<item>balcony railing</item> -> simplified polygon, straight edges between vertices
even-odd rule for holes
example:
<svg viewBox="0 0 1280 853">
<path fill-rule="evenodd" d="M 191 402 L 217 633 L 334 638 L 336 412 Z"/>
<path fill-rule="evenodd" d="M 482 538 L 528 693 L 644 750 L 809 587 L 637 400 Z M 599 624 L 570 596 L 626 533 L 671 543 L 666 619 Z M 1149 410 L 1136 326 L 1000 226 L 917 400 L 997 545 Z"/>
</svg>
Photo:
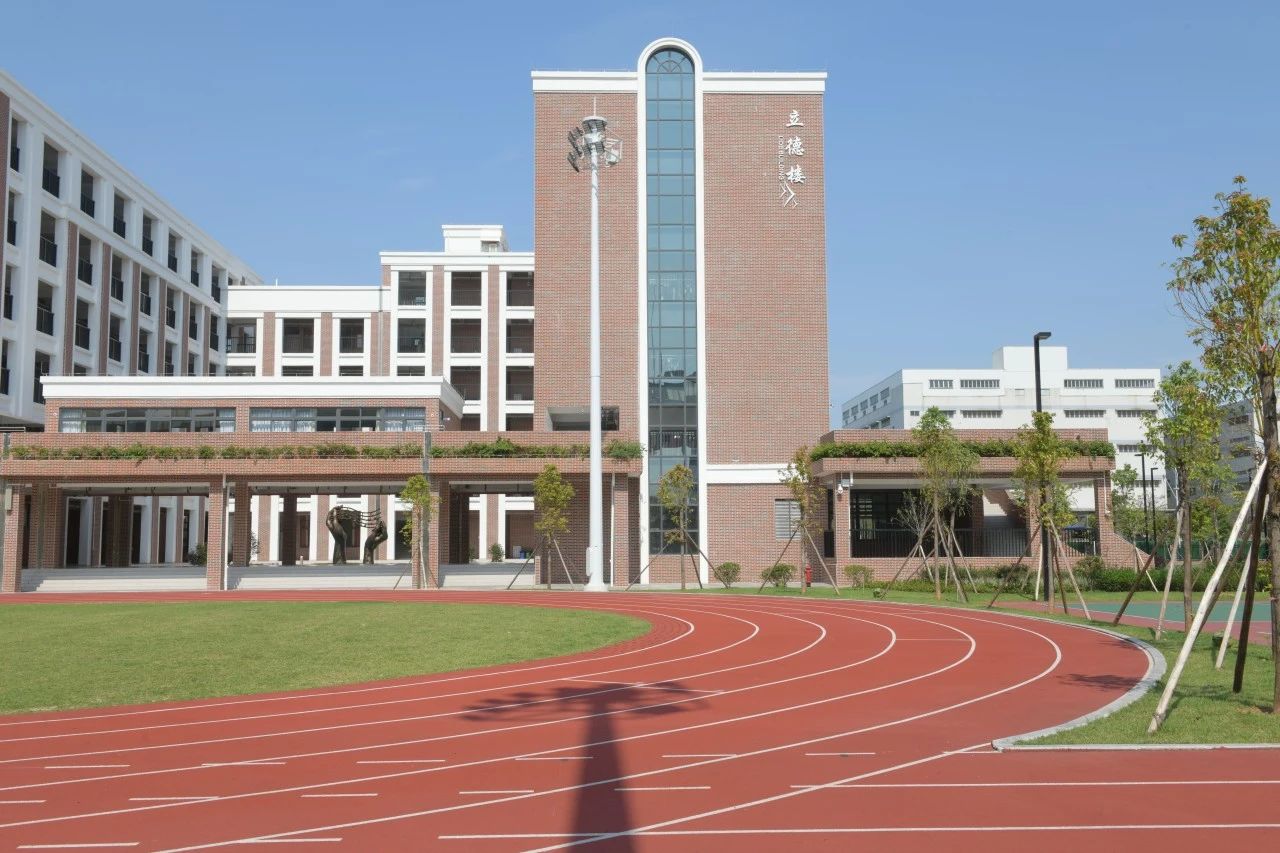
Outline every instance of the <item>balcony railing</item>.
<svg viewBox="0 0 1280 853">
<path fill-rule="evenodd" d="M 176 329 L 177 314 L 175 308 L 171 306 L 166 306 L 166 325 L 170 328 Z"/>
<path fill-rule="evenodd" d="M 219 335 L 216 331 L 211 331 L 209 338 L 209 346 L 211 350 L 216 351 L 220 348 L 221 342 Z"/>
<path fill-rule="evenodd" d="M 199 327 L 193 316 L 188 325 L 188 337 L 194 340 L 199 338 Z"/>
<path fill-rule="evenodd" d="M 256 352 L 256 338 L 245 336 L 230 336 L 226 342 L 226 352 L 232 354 L 252 354 Z"/>
<path fill-rule="evenodd" d="M 199 286 L 200 284 L 200 275 L 199 270 L 193 267 L 190 273 L 190 281 L 192 285 Z"/>
<path fill-rule="evenodd" d="M 222 289 L 215 281 L 211 286 L 211 295 L 215 302 L 221 303 L 222 298 Z"/>
<path fill-rule="evenodd" d="M 173 376 L 176 374 L 176 370 L 175 366 L 173 362 L 165 362 L 164 364 L 163 375 L 168 376 Z"/>
<path fill-rule="evenodd" d="M 150 256 L 153 256 L 154 252 L 154 243 L 152 238 L 144 236 L 142 239 L 142 248 L 145 253 Z"/>
<path fill-rule="evenodd" d="M 127 225 L 126 220 L 120 217 L 113 217 L 113 231 L 119 236 L 123 238 L 127 237 Z"/>
<path fill-rule="evenodd" d="M 363 353 L 364 349 L 364 337 L 362 333 L 355 335 L 346 335 L 340 336 L 339 343 L 339 352 L 345 354 L 353 354 Z"/>
<path fill-rule="evenodd" d="M 455 388 L 465 401 L 478 401 L 480 398 L 480 387 L 478 382 L 457 384 L 453 382 Z"/>
<path fill-rule="evenodd" d="M 93 264 L 88 260 L 82 258 L 77 261 L 77 278 L 81 281 L 87 284 L 91 284 L 93 275 Z"/>
<path fill-rule="evenodd" d="M 8 395 L 10 390 L 10 370 L 7 366 L 3 368 L 0 368 L 0 395 Z"/>
<path fill-rule="evenodd" d="M 1012 562 L 1024 554 L 1028 545 L 1027 531 L 1020 527 L 1001 527 L 973 529 L 957 528 L 955 532 L 960 549 L 967 557 L 1007 557 Z M 856 526 L 851 530 L 851 557 L 884 558 L 907 557 L 912 551 L 917 539 L 916 531 L 900 528 L 860 528 Z M 932 552 L 932 539 L 927 537 L 924 544 L 926 553 Z"/>
<path fill-rule="evenodd" d="M 148 372 L 150 369 L 150 356 L 148 351 L 144 349 L 139 349 L 137 367 L 140 372 Z"/>
<path fill-rule="evenodd" d="M 122 349 L 122 341 L 117 338 L 110 338 L 108 342 L 108 359 L 118 362 L 121 361 Z"/>
<path fill-rule="evenodd" d="M 60 197 L 60 177 L 56 171 L 48 169 L 44 169 L 42 173 L 42 187 L 47 191 L 56 197 Z"/>
<path fill-rule="evenodd" d="M 150 294 L 145 292 L 140 295 L 139 304 L 141 314 L 148 316 L 150 316 L 152 312 L 152 298 Z"/>
<path fill-rule="evenodd" d="M 10 168 L 16 171 L 20 171 L 21 155 L 21 151 L 20 147 L 13 145 L 10 150 L 9 163 Z"/>
<path fill-rule="evenodd" d="M 415 336 L 411 337 L 398 337 L 397 352 L 403 354 L 416 354 L 425 353 L 425 345 L 426 339 L 422 336 Z"/>
<path fill-rule="evenodd" d="M 481 335 L 453 335 L 451 339 L 451 352 L 460 354 L 477 353 L 481 352 Z"/>
<path fill-rule="evenodd" d="M 82 211 L 91 218 L 96 215 L 96 203 L 92 196 L 82 195 L 80 205 Z"/>
<path fill-rule="evenodd" d="M 509 401 L 529 401 L 533 400 L 533 385 L 531 384 L 508 385 L 507 389 L 506 398 Z"/>
<path fill-rule="evenodd" d="M 310 354 L 314 352 L 314 335 L 286 335 L 283 340 L 282 351 L 285 354 Z"/>
<path fill-rule="evenodd" d="M 176 254 L 168 254 L 167 263 L 170 270 L 174 272 L 178 272 L 178 260 Z"/>
<path fill-rule="evenodd" d="M 14 302 L 14 297 L 11 289 L 6 289 L 3 298 L 3 319 L 13 320 Z"/>
<path fill-rule="evenodd" d="M 125 297 L 125 285 L 123 279 L 118 277 L 113 276 L 110 281 L 110 295 L 112 299 L 123 302 Z"/>
<path fill-rule="evenodd" d="M 42 377 L 48 374 L 46 372 L 42 372 L 39 366 L 36 366 L 34 374 L 33 402 L 40 404 L 45 404 L 45 396 L 43 392 L 43 388 Z"/>
<path fill-rule="evenodd" d="M 48 335 L 53 335 L 55 318 L 53 312 L 50 308 L 43 306 L 38 306 L 36 310 L 36 330 Z"/>
<path fill-rule="evenodd" d="M 420 306 L 425 306 L 426 302 L 425 290 L 411 289 L 407 289 L 401 288 L 398 297 L 398 305 L 408 307 Z"/>
<path fill-rule="evenodd" d="M 91 336 L 91 332 L 90 327 L 76 323 L 74 331 L 74 342 L 77 347 L 88 350 L 90 348 Z"/>
<path fill-rule="evenodd" d="M 8 243 L 12 245 L 17 245 L 17 221 L 9 217 L 6 224 L 6 238 Z"/>
<path fill-rule="evenodd" d="M 39 250 L 39 259 L 52 266 L 57 266 L 58 260 L 58 249 L 57 245 L 54 241 L 42 236 L 40 239 Z"/>
</svg>

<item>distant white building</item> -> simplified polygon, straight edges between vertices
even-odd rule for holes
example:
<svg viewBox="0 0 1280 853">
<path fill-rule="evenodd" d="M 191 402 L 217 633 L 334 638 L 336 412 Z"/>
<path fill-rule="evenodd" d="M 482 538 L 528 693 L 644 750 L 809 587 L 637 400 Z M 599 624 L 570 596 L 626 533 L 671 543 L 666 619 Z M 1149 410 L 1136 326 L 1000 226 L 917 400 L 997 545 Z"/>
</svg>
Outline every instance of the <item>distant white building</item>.
<svg viewBox="0 0 1280 853">
<path fill-rule="evenodd" d="M 1257 470 L 1262 454 L 1261 432 L 1257 427 L 1252 402 L 1248 400 L 1240 400 L 1224 407 L 1220 440 L 1223 461 L 1230 468 L 1237 488 L 1247 489 Z"/>
<path fill-rule="evenodd" d="M 904 369 L 896 372 L 842 404 L 842 425 L 846 428 L 874 429 L 881 428 L 912 429 L 926 409 L 937 406 L 949 415 L 956 429 L 1015 428 L 1029 424 L 1036 405 L 1033 346 L 1005 346 L 994 351 L 989 369 Z M 1116 448 L 1116 468 L 1131 465 L 1141 476 L 1142 460 L 1139 454 L 1144 437 L 1143 416 L 1155 408 L 1153 397 L 1161 377 L 1160 368 L 1069 368 L 1067 347 L 1044 346 L 1040 347 L 1042 407 L 1053 414 L 1056 428 L 1067 429 L 1073 427 L 1106 428 Z M 1167 503 L 1163 465 L 1148 458 L 1147 486 L 1161 507 Z M 1092 509 L 1092 494 L 1077 495 L 1078 509 Z"/>
</svg>

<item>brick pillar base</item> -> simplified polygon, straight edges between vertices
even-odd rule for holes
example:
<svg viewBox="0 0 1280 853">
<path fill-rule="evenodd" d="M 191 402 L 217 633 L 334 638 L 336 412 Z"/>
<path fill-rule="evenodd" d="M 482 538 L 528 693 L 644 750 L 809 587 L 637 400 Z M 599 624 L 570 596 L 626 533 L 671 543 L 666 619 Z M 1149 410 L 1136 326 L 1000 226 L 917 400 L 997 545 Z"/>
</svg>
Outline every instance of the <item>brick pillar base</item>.
<svg viewBox="0 0 1280 853">
<path fill-rule="evenodd" d="M 210 590 L 222 590 L 225 562 L 225 541 L 226 503 L 224 491 L 221 483 L 211 483 L 208 501 L 208 533 L 206 543 L 206 588 Z"/>
<path fill-rule="evenodd" d="M 252 562 L 251 543 L 252 517 L 252 498 L 248 481 L 237 481 L 234 492 L 235 506 L 231 551 L 228 562 L 232 565 L 247 566 Z"/>
<path fill-rule="evenodd" d="M 296 565 L 298 548 L 297 541 L 298 524 L 297 519 L 297 496 L 292 494 L 282 495 L 282 507 L 280 523 L 280 564 L 291 566 Z"/>
<path fill-rule="evenodd" d="M 450 505 L 451 491 L 446 481 L 432 481 L 432 487 L 435 495 L 436 511 L 431 519 L 425 525 L 428 532 L 427 553 L 428 565 L 437 583 L 440 583 L 440 565 L 447 561 L 450 545 L 451 513 L 452 509 Z"/>
<path fill-rule="evenodd" d="M 29 501 L 29 496 L 15 490 L 11 493 L 10 504 L 7 510 L 0 506 L 0 593 L 17 593 L 20 589 L 21 565 L 24 513 Z"/>
</svg>

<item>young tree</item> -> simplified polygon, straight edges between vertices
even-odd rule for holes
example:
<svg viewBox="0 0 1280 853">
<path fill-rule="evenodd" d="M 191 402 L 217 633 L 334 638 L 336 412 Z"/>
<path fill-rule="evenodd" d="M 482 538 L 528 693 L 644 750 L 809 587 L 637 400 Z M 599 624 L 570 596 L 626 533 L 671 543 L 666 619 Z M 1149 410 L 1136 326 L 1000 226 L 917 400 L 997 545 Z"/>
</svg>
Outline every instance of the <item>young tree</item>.
<svg viewBox="0 0 1280 853">
<path fill-rule="evenodd" d="M 939 560 L 939 545 L 951 552 L 950 540 L 954 533 L 954 524 L 956 513 L 966 506 L 972 491 L 972 482 L 978 470 L 979 457 L 976 451 L 961 442 L 956 436 L 947 415 L 937 407 L 929 407 L 911 432 L 919 450 L 919 462 L 921 470 L 921 493 L 928 505 L 933 533 L 932 554 L 936 598 L 941 599 L 941 566 Z M 947 526 L 942 525 L 944 514 L 948 520 Z"/>
<path fill-rule="evenodd" d="M 1280 363 L 1280 231 L 1271 219 L 1269 199 L 1251 194 L 1242 175 L 1234 178 L 1234 191 L 1216 194 L 1214 214 L 1194 219 L 1194 238 L 1179 234 L 1173 238 L 1174 247 L 1188 252 L 1172 264 L 1173 276 L 1168 286 L 1191 327 L 1189 335 L 1202 351 L 1202 360 L 1211 381 L 1224 394 L 1243 392 L 1253 404 L 1256 421 L 1261 425 L 1264 457 L 1268 464 L 1265 486 L 1270 505 L 1264 522 L 1271 555 L 1280 554 L 1280 440 L 1277 430 L 1276 374 Z M 1280 559 L 1271 560 L 1271 640 L 1275 674 L 1272 713 L 1280 713 L 1280 577 Z"/>
<path fill-rule="evenodd" d="M 567 509 L 575 494 L 575 490 L 562 476 L 555 464 L 547 464 L 534 481 L 534 498 L 537 515 L 533 524 L 535 531 L 541 535 L 545 581 L 549 589 L 551 582 L 551 567 L 550 550 L 552 546 L 558 547 L 556 539 L 568 531 Z"/>
<path fill-rule="evenodd" d="M 1140 498 L 1134 495 L 1139 476 L 1136 470 L 1127 464 L 1112 474 L 1112 521 L 1114 529 L 1132 544 L 1135 571 L 1141 571 L 1139 552 L 1137 540 L 1145 534 L 1147 527 L 1146 514 Z"/>
<path fill-rule="evenodd" d="M 410 547 L 411 551 L 417 558 L 424 574 L 430 572 L 425 546 L 425 531 L 428 524 L 434 516 L 436 505 L 436 498 L 426 475 L 416 474 L 408 479 L 399 496 L 404 501 L 410 505 L 410 516 L 401 531 L 404 540 Z M 424 581 L 421 576 L 416 579 L 420 584 Z"/>
<path fill-rule="evenodd" d="M 680 567 L 681 589 L 686 589 L 685 557 L 688 552 L 688 519 L 690 499 L 695 485 L 691 469 L 682 464 L 678 464 L 661 476 L 658 485 L 658 501 L 667 515 L 677 526 L 665 533 L 666 542 L 678 544 L 680 556 Z"/>
<path fill-rule="evenodd" d="M 1204 375 L 1189 362 L 1184 361 L 1170 372 L 1161 382 L 1155 394 L 1156 409 L 1145 417 L 1146 441 L 1164 461 L 1166 470 L 1176 474 L 1179 518 L 1182 532 L 1184 628 L 1189 631 L 1193 615 L 1191 599 L 1193 594 L 1192 555 L 1192 495 L 1197 489 L 1212 487 L 1222 479 L 1221 451 L 1219 442 L 1220 422 L 1220 407 L 1207 386 Z"/>
<path fill-rule="evenodd" d="M 810 551 L 817 551 L 811 557 L 821 562 L 838 595 L 838 586 L 829 570 L 816 543 L 816 535 L 821 533 L 823 522 L 819 513 L 822 490 L 812 479 L 812 460 L 809 446 L 802 446 L 793 453 L 792 459 L 780 475 L 780 481 L 788 490 L 800 516 L 798 527 L 802 536 L 801 549 L 803 553 L 806 541 Z M 808 585 L 807 577 L 801 574 L 801 588 L 802 594 Z"/>
<path fill-rule="evenodd" d="M 1075 516 L 1070 504 L 1070 490 L 1060 479 L 1059 474 L 1062 462 L 1070 455 L 1070 449 L 1053 428 L 1053 415 L 1048 412 L 1032 412 L 1032 426 L 1020 428 L 1014 449 L 1017 465 L 1013 477 L 1017 500 L 1027 513 L 1034 532 L 1037 527 L 1054 533 L 1073 522 Z M 1039 547 L 1039 543 L 1033 543 L 1033 547 Z"/>
</svg>

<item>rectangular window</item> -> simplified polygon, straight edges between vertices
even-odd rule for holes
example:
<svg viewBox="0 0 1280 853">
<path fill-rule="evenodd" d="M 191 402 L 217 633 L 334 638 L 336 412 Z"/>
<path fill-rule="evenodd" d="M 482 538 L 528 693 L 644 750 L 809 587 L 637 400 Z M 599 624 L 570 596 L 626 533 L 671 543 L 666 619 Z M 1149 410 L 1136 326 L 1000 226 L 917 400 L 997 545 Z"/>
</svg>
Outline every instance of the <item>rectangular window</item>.
<svg viewBox="0 0 1280 853">
<path fill-rule="evenodd" d="M 113 197 L 113 222 L 112 226 L 113 232 L 122 238 L 127 238 L 127 200 L 117 193 Z"/>
<path fill-rule="evenodd" d="M 250 409 L 250 430 L 254 432 L 419 432 L 426 428 L 426 409 L 421 407 L 351 407 L 297 408 L 255 407 Z"/>
<path fill-rule="evenodd" d="M 792 534 L 799 526 L 801 519 L 800 508 L 798 502 L 790 499 L 774 499 L 774 524 L 776 540 L 788 540 L 792 538 Z"/>
<path fill-rule="evenodd" d="M 95 180 L 93 175 L 86 171 L 82 170 L 81 181 L 80 209 L 92 219 L 96 213 L 95 188 Z"/>
<path fill-rule="evenodd" d="M 140 330 L 138 336 L 138 345 L 137 368 L 140 373 L 149 373 L 151 368 L 150 357 L 150 332 L 144 330 Z"/>
<path fill-rule="evenodd" d="M 339 365 L 339 376 L 354 377 L 359 377 L 364 375 L 363 365 Z"/>
<path fill-rule="evenodd" d="M 422 271 L 401 271 L 398 275 L 398 305 L 408 307 L 421 307 L 426 305 L 426 273 Z"/>
<path fill-rule="evenodd" d="M 507 431 L 533 431 L 533 415 L 529 414 L 508 414 L 506 417 L 506 425 L 505 427 Z"/>
<path fill-rule="evenodd" d="M 17 196 L 14 192 L 10 191 L 7 196 L 6 231 L 6 241 L 11 245 L 17 245 L 17 237 L 18 225 L 16 217 L 17 203 Z"/>
<path fill-rule="evenodd" d="M 1150 409 L 1121 409 L 1116 411 L 1117 417 L 1130 419 L 1137 418 L 1141 418 L 1155 411 Z"/>
<path fill-rule="evenodd" d="M 145 253 L 150 256 L 154 256 L 154 244 L 155 220 L 150 216 L 144 213 L 142 220 L 142 248 Z"/>
<path fill-rule="evenodd" d="M 879 394 L 879 401 L 883 404 L 889 399 L 890 393 L 890 389 L 882 389 Z"/>
<path fill-rule="evenodd" d="M 454 272 L 450 274 L 451 284 L 451 305 L 465 307 L 480 306 L 482 302 L 481 272 Z"/>
<path fill-rule="evenodd" d="M 2 315 L 4 319 L 11 320 L 14 318 L 14 313 L 16 278 L 16 269 L 12 266 L 6 265 L 4 269 L 2 308 Z"/>
<path fill-rule="evenodd" d="M 1064 388 L 1073 389 L 1099 389 L 1103 387 L 1103 380 L 1099 378 L 1068 378 L 1064 380 Z"/>
<path fill-rule="evenodd" d="M 450 382 L 462 396 L 464 400 L 479 400 L 481 392 L 480 381 L 480 368 L 476 366 L 465 367 L 454 366 L 450 367 Z"/>
<path fill-rule="evenodd" d="M 56 267 L 58 263 L 58 247 L 56 241 L 56 220 L 46 212 L 42 212 L 40 219 L 39 258 L 43 262 Z"/>
<path fill-rule="evenodd" d="M 92 263 L 93 249 L 91 240 L 85 234 L 80 234 L 77 241 L 77 252 L 76 271 L 77 279 L 86 284 L 92 284 L 94 267 Z"/>
<path fill-rule="evenodd" d="M 251 354 L 256 352 L 256 334 L 257 324 L 256 320 L 227 320 L 227 352 L 237 354 Z"/>
<path fill-rule="evenodd" d="M 1002 417 L 1002 410 L 998 409 L 981 409 L 977 410 L 961 410 L 961 416 L 966 419 L 996 419 Z"/>
<path fill-rule="evenodd" d="M 90 349 L 91 339 L 90 316 L 90 304 L 84 300 L 76 299 L 75 306 L 74 341 L 76 347 L 86 350 Z"/>
<path fill-rule="evenodd" d="M 166 291 L 166 325 L 170 328 L 177 329 L 177 292 L 171 288 Z"/>
<path fill-rule="evenodd" d="M 310 377 L 314 375 L 313 367 L 309 365 L 286 365 L 281 368 L 281 376 L 286 377 Z"/>
<path fill-rule="evenodd" d="M 315 322 L 311 319 L 286 319 L 282 321 L 283 332 L 282 353 L 287 354 L 309 354 L 314 352 L 314 330 Z"/>
<path fill-rule="evenodd" d="M 235 410 L 231 408 L 69 408 L 59 411 L 59 431 L 65 433 L 190 433 L 233 432 L 235 428 Z"/>
<path fill-rule="evenodd" d="M 506 352 L 512 354 L 532 354 L 534 350 L 534 325 L 532 320 L 512 319 L 507 321 L 506 334 Z"/>
<path fill-rule="evenodd" d="M 256 375 L 256 368 L 252 365 L 231 365 L 226 368 L 226 375 L 230 377 L 252 377 Z"/>
<path fill-rule="evenodd" d="M 511 401 L 533 401 L 534 389 L 534 376 L 532 367 L 506 367 L 506 400 Z"/>
<path fill-rule="evenodd" d="M 399 319 L 397 327 L 397 352 L 401 354 L 421 354 L 426 352 L 426 319 Z"/>
<path fill-rule="evenodd" d="M 0 395 L 8 395 L 10 391 L 9 345 L 9 341 L 0 341 Z"/>
<path fill-rule="evenodd" d="M 481 321 L 477 319 L 452 319 L 450 326 L 451 340 L 450 349 L 452 353 L 462 354 L 481 353 Z"/>
<path fill-rule="evenodd" d="M 1114 387 L 1119 388 L 1133 389 L 1152 388 L 1156 387 L 1154 378 L 1118 378 L 1114 380 Z"/>
<path fill-rule="evenodd" d="M 147 316 L 151 316 L 153 308 L 152 299 L 152 279 L 149 273 L 143 272 L 140 275 L 139 304 L 139 310 L 142 315 Z"/>
<path fill-rule="evenodd" d="M 15 118 L 11 118 L 9 145 L 10 143 L 9 157 L 9 167 L 15 171 L 20 171 L 21 161 L 21 150 L 20 145 L 21 123 Z"/>
<path fill-rule="evenodd" d="M 111 257 L 110 284 L 110 297 L 116 301 L 123 302 L 125 298 L 125 289 L 123 260 L 120 256 L 113 253 Z"/>
<path fill-rule="evenodd" d="M 1000 387 L 1000 379 L 993 379 L 986 378 L 982 379 L 960 379 L 960 387 L 963 389 L 996 389 Z"/>
<path fill-rule="evenodd" d="M 397 367 L 396 375 L 403 377 L 420 377 L 425 376 L 425 367 L 421 365 L 401 365 Z"/>
<path fill-rule="evenodd" d="M 164 342 L 164 352 L 163 375 L 168 376 L 172 376 L 176 375 L 176 364 L 175 357 L 176 353 L 174 344 L 170 342 Z"/>
<path fill-rule="evenodd" d="M 112 314 L 109 319 L 108 336 L 108 359 L 118 362 L 122 361 L 123 346 L 121 337 L 122 319 Z"/>
<path fill-rule="evenodd" d="M 365 321 L 360 318 L 344 318 L 339 320 L 339 353 L 346 354 L 360 354 L 364 352 L 364 337 Z"/>
<path fill-rule="evenodd" d="M 190 253 L 190 261 L 189 278 L 192 285 L 199 287 L 201 283 L 201 270 L 203 258 L 200 252 L 193 250 Z"/>
<path fill-rule="evenodd" d="M 222 299 L 222 283 L 224 272 L 218 267 L 212 264 L 211 269 L 211 296 L 215 302 L 221 303 Z"/>
<path fill-rule="evenodd" d="M 53 196 L 60 197 L 60 152 L 46 141 L 43 151 L 42 187 Z"/>
<path fill-rule="evenodd" d="M 55 316 L 53 308 L 54 300 L 54 290 L 52 285 L 42 281 L 38 283 L 36 313 L 36 330 L 47 335 L 53 335 L 55 321 Z"/>
<path fill-rule="evenodd" d="M 506 285 L 507 305 L 510 307 L 534 307 L 534 274 L 530 272 L 508 272 Z"/>
<path fill-rule="evenodd" d="M 168 241 L 167 264 L 170 270 L 176 273 L 178 270 L 178 250 L 179 238 L 177 234 L 171 231 L 168 237 Z"/>
<path fill-rule="evenodd" d="M 198 311 L 192 308 L 188 310 L 188 335 L 191 340 L 199 340 L 199 328 Z"/>
<path fill-rule="evenodd" d="M 1102 418 L 1105 414 L 1104 410 L 1094 409 L 1068 409 L 1063 411 L 1065 417 L 1071 419 L 1085 419 Z"/>
<path fill-rule="evenodd" d="M 1137 454 L 1142 452 L 1142 445 L 1135 443 L 1122 443 L 1115 445 L 1117 453 L 1130 454 Z"/>
<path fill-rule="evenodd" d="M 944 390 L 953 388 L 953 379 L 929 379 L 929 388 L 932 390 Z"/>
<path fill-rule="evenodd" d="M 51 357 L 47 354 L 37 351 L 33 363 L 33 402 L 42 405 L 45 401 L 42 381 L 43 377 L 49 375 L 51 371 Z"/>
<path fill-rule="evenodd" d="M 191 376 L 199 375 L 198 362 L 197 357 L 195 353 L 188 353 L 187 360 L 187 371 L 186 375 Z"/>
</svg>

